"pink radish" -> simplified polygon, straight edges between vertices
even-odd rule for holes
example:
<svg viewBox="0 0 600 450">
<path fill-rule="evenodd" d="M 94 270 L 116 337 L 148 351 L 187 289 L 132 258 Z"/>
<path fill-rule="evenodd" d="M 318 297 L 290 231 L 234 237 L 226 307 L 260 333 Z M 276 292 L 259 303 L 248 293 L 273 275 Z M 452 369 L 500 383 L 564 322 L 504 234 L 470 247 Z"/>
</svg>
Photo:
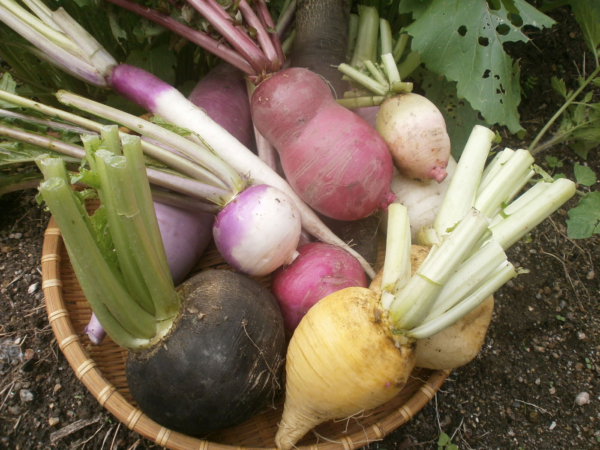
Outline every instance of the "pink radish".
<svg viewBox="0 0 600 450">
<path fill-rule="evenodd" d="M 298 247 L 299 257 L 290 265 L 281 267 L 272 274 L 272 290 L 281 308 L 286 329 L 292 332 L 310 308 L 321 299 L 332 293 L 347 287 L 366 287 L 366 277 L 358 261 L 346 251 L 338 247 L 322 243 L 311 243 Z"/>
</svg>

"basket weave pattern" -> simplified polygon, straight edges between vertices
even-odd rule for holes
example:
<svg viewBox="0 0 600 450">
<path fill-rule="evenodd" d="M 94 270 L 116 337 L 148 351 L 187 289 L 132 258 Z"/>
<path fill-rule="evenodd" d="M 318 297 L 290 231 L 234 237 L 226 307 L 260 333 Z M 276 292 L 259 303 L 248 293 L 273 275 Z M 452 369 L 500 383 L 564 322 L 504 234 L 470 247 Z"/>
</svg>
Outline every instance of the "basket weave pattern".
<svg viewBox="0 0 600 450">
<path fill-rule="evenodd" d="M 274 448 L 274 439 L 282 412 L 282 400 L 250 420 L 233 428 L 212 434 L 205 440 L 184 435 L 161 426 L 150 419 L 137 408 L 128 391 L 124 367 L 127 353 L 108 338 L 99 346 L 92 346 L 83 331 L 92 314 L 73 272 L 56 223 L 51 219 L 45 234 L 41 263 L 43 278 L 42 287 L 44 292 L 48 316 L 58 344 L 77 377 L 97 400 L 120 421 L 130 429 L 164 447 L 174 450 L 239 450 L 243 448 Z M 389 433 L 409 420 L 428 402 L 432 399 L 448 375 L 450 371 L 434 371 L 416 368 L 406 386 L 399 395 L 389 402 L 361 416 L 322 424 L 298 443 L 298 448 L 305 450 L 351 450 L 381 439 Z M 217 250 L 213 247 L 208 249 L 196 269 L 226 268 Z M 258 281 L 266 285 L 270 283 L 270 277 L 264 277 Z M 91 210 L 96 205 L 88 205 Z"/>
</svg>

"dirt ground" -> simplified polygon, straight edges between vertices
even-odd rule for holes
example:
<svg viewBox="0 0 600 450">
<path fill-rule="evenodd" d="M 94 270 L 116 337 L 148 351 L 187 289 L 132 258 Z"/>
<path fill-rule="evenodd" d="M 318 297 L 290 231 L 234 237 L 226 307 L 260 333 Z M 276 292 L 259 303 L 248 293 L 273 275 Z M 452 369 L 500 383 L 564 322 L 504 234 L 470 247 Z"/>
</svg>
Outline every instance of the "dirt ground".
<svg viewBox="0 0 600 450">
<path fill-rule="evenodd" d="M 573 242 L 566 235 L 566 210 L 576 203 L 572 201 L 508 252 L 509 260 L 531 271 L 504 286 L 496 295 L 496 307 L 485 345 L 477 359 L 452 373 L 435 398 L 406 425 L 390 434 L 382 441 L 368 445 L 370 449 L 401 450 L 412 448 L 436 449 L 440 433 L 447 433 L 459 449 L 584 449 L 600 447 L 600 313 L 597 301 L 600 290 L 595 265 L 600 256 L 599 238 Z M 100 406 L 77 379 L 58 348 L 47 319 L 41 287 L 40 259 L 44 232 L 49 216 L 34 202 L 35 190 L 0 197 L 0 449 L 146 449 L 158 447 L 120 424 Z M 531 81 L 520 109 L 523 125 L 529 132 L 522 142 L 500 130 L 505 139 L 503 144 L 513 148 L 526 147 L 537 131 L 559 107 L 560 99 L 550 88 L 550 77 L 554 75 L 565 79 L 570 89 L 575 86 L 576 76 L 582 72 L 584 45 L 579 29 L 566 9 L 549 14 L 559 23 L 550 30 L 527 32 L 533 42 L 509 46 L 511 54 L 520 61 L 522 79 Z M 565 165 L 557 170 L 571 176 L 574 162 L 583 162 L 566 147 L 560 146 L 538 157 L 537 163 L 543 165 L 545 155 L 556 156 Z M 591 152 L 587 163 L 598 175 L 600 164 L 597 149 Z M 57 440 L 57 433 L 74 422 L 81 426 L 79 430 Z"/>
</svg>

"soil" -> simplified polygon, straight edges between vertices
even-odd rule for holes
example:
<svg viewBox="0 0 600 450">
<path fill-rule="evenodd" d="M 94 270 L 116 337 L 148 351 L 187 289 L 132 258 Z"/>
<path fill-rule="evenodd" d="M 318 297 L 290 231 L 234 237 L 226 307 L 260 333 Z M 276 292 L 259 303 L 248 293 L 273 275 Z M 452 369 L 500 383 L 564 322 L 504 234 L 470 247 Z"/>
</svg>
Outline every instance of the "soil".
<svg viewBox="0 0 600 450">
<path fill-rule="evenodd" d="M 600 290 L 595 265 L 600 255 L 600 243 L 598 237 L 575 242 L 566 236 L 566 211 L 577 202 L 573 200 L 508 252 L 510 260 L 531 271 L 504 286 L 496 295 L 496 307 L 485 345 L 477 358 L 465 367 L 453 371 L 434 399 L 406 425 L 390 434 L 382 441 L 368 445 L 370 449 L 401 450 L 411 448 L 436 449 L 439 435 L 445 432 L 460 449 L 584 449 L 600 447 L 600 313 L 597 301 Z M 0 203 L 0 449 L 146 449 L 158 447 L 120 424 L 102 408 L 77 379 L 58 348 L 47 319 L 41 285 L 40 259 L 44 232 L 49 216 L 36 203 L 34 190 L 4 195 Z M 529 131 L 522 142 L 500 129 L 504 145 L 514 148 L 525 147 L 560 105 L 560 97 L 551 90 L 550 77 L 554 75 L 564 79 L 570 88 L 576 87 L 576 77 L 583 72 L 583 55 L 586 49 L 579 29 L 568 10 L 561 9 L 549 14 L 558 22 L 551 30 L 527 30 L 531 43 L 509 45 L 510 54 L 520 61 L 522 85 L 528 80 L 526 94 L 520 108 L 523 126 Z M 555 156 L 564 163 L 560 171 L 571 177 L 574 162 L 584 163 L 566 147 L 560 146 L 538 156 L 537 163 L 544 166 L 544 156 Z M 596 173 L 600 173 L 600 159 L 595 149 L 586 162 Z M 80 429 L 57 440 L 56 432 L 73 423 L 80 425 Z"/>
</svg>

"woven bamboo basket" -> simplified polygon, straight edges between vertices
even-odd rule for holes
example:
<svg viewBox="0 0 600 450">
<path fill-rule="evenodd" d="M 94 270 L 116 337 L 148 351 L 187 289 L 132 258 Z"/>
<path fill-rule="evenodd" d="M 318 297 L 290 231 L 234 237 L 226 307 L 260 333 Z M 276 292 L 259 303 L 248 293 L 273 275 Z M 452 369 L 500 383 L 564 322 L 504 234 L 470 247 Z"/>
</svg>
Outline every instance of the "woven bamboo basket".
<svg viewBox="0 0 600 450">
<path fill-rule="evenodd" d="M 99 403 L 130 429 L 164 447 L 174 450 L 234 450 L 275 448 L 274 439 L 282 412 L 283 404 L 282 398 L 274 407 L 235 427 L 212 434 L 205 439 L 194 438 L 162 427 L 142 413 L 130 396 L 126 382 L 125 369 L 126 352 L 108 338 L 99 346 L 92 346 L 83 330 L 91 317 L 91 311 L 76 279 L 56 223 L 51 219 L 46 230 L 41 261 L 43 278 L 43 286 L 48 317 L 58 344 L 78 379 L 82 382 Z M 449 371 L 434 371 L 415 368 L 406 386 L 399 395 L 389 402 L 361 416 L 322 424 L 296 444 L 300 450 L 351 450 L 382 439 L 389 433 L 409 420 L 432 399 L 449 374 Z M 219 269 L 228 268 L 213 245 L 206 250 L 195 270 Z M 269 287 L 270 277 L 262 277 L 257 280 Z M 95 209 L 98 205 L 91 201 L 87 209 Z"/>
</svg>

